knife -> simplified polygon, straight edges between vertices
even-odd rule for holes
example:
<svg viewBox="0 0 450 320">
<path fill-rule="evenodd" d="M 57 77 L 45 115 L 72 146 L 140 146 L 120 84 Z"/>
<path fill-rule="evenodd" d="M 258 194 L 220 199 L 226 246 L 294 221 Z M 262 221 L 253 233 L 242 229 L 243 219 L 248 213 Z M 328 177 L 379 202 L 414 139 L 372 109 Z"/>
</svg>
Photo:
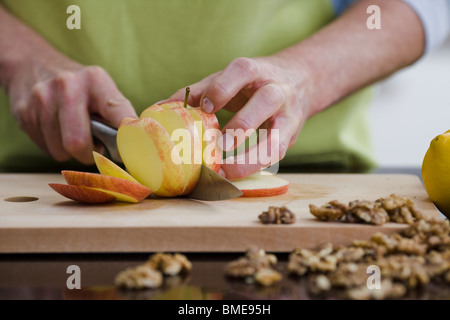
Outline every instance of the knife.
<svg viewBox="0 0 450 320">
<path fill-rule="evenodd" d="M 228 180 L 203 164 L 202 165 L 199 180 L 195 188 L 187 197 L 198 200 L 213 201 L 233 199 L 241 196 L 242 192 Z M 104 120 L 96 116 L 91 115 L 91 132 L 94 138 L 94 143 L 101 143 L 106 149 L 111 159 L 117 163 L 124 164 L 119 153 L 116 140 L 117 132 L 118 130 L 106 124 Z"/>
</svg>

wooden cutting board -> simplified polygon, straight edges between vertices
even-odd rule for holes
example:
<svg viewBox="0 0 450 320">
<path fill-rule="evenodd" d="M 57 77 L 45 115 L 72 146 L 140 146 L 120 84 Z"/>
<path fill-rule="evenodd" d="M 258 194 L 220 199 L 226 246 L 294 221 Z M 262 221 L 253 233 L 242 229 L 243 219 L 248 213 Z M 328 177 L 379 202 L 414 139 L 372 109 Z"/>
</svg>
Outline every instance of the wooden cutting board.
<svg viewBox="0 0 450 320">
<path fill-rule="evenodd" d="M 396 193 L 411 197 L 429 217 L 439 217 L 439 213 L 429 199 L 419 178 L 411 175 L 339 174 L 279 174 L 291 182 L 289 190 L 285 195 L 261 198 L 240 198 L 226 201 L 206 202 L 180 198 L 166 199 L 149 199 L 137 204 L 114 203 L 103 205 L 85 205 L 67 199 L 54 192 L 47 184 L 52 182 L 64 183 L 61 174 L 0 174 L 0 253 L 86 252 L 153 252 L 157 251 L 180 252 L 243 252 L 251 245 L 259 246 L 269 252 L 289 252 L 298 247 L 314 247 L 325 242 L 348 243 L 355 239 L 366 239 L 376 232 L 392 232 L 405 228 L 404 224 L 388 223 L 382 226 L 317 221 L 309 212 L 309 204 L 321 205 L 331 200 L 339 200 L 345 203 L 358 199 L 374 200 Z M 297 221 L 290 225 L 262 225 L 257 216 L 271 206 L 286 206 L 296 214 Z"/>
</svg>

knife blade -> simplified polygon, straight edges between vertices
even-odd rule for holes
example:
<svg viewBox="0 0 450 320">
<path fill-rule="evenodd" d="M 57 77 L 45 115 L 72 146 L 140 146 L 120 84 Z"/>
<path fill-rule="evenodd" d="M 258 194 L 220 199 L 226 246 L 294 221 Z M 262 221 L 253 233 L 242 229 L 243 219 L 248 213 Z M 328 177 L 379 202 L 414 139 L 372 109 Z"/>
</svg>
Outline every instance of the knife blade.
<svg viewBox="0 0 450 320">
<path fill-rule="evenodd" d="M 242 196 L 242 192 L 228 180 L 203 164 L 202 165 L 199 180 L 195 188 L 187 197 L 193 199 L 207 201 L 216 201 L 232 199 Z M 96 143 L 100 143 L 104 146 L 112 160 L 117 163 L 123 164 L 117 145 L 116 139 L 118 130 L 108 125 L 100 118 L 95 116 L 91 116 L 91 132 Z"/>
</svg>

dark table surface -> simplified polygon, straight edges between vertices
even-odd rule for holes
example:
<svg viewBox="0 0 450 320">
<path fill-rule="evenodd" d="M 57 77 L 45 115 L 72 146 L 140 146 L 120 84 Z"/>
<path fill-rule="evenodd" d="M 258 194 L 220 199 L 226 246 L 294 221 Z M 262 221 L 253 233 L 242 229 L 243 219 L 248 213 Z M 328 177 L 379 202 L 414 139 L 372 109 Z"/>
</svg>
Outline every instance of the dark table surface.
<svg viewBox="0 0 450 320">
<path fill-rule="evenodd" d="M 52 300 L 71 299 L 124 299 L 189 300 L 252 300 L 267 299 L 271 300 L 302 299 L 332 299 L 341 297 L 339 292 L 331 292 L 324 296 L 309 295 L 306 289 L 306 278 L 300 278 L 287 275 L 286 266 L 288 259 L 288 253 L 276 255 L 279 261 L 275 268 L 283 274 L 283 279 L 277 284 L 267 287 L 228 278 L 224 275 L 224 268 L 227 263 L 241 257 L 243 253 L 188 253 L 184 253 L 193 264 L 193 270 L 186 275 L 165 278 L 163 286 L 157 289 L 136 291 L 119 289 L 114 285 L 114 278 L 121 271 L 145 262 L 152 253 L 88 254 L 4 254 L 0 255 L 0 300 L 15 299 L 39 300 L 48 299 Z M 439 285 L 426 288 L 421 288 L 407 295 L 407 298 L 418 299 L 450 299 L 450 286 L 443 286 Z M 78 266 L 80 271 L 81 289 L 68 289 L 67 282 L 72 273 L 67 268 L 73 265 Z M 375 170 L 371 173 L 412 174 L 420 176 L 420 168 L 383 168 Z"/>
</svg>

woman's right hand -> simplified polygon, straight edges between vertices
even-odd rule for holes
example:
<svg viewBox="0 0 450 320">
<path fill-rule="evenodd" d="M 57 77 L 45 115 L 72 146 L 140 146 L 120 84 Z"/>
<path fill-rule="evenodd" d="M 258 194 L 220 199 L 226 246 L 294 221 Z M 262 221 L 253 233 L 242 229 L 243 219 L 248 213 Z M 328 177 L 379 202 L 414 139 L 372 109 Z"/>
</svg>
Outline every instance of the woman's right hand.
<svg viewBox="0 0 450 320">
<path fill-rule="evenodd" d="M 92 152 L 94 147 L 90 129 L 90 114 L 96 114 L 115 127 L 119 127 L 121 120 L 125 117 L 137 117 L 135 110 L 130 103 L 120 92 L 112 79 L 105 70 L 97 66 L 84 66 L 53 50 L 36 50 L 36 54 L 31 55 L 16 65 L 13 69 L 6 87 L 10 100 L 11 112 L 19 125 L 40 148 L 48 153 L 55 159 L 59 161 L 64 161 L 74 158 L 85 164 L 93 164 Z"/>
</svg>

